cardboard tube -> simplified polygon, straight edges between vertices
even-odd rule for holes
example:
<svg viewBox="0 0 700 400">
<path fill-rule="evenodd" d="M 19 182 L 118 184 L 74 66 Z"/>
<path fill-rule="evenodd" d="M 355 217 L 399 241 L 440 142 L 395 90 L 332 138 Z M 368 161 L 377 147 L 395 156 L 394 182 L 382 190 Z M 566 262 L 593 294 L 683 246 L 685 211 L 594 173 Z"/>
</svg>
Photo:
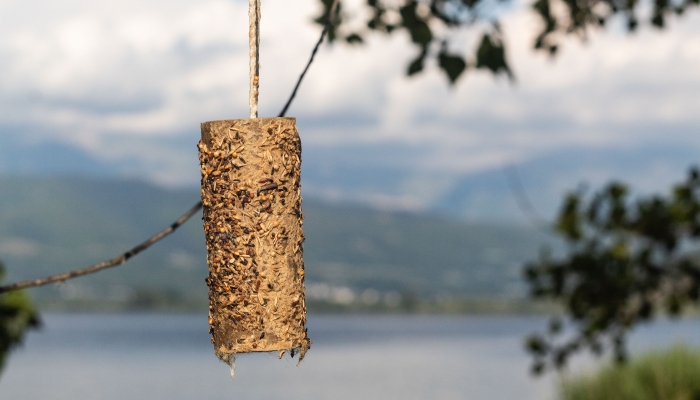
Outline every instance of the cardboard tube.
<svg viewBox="0 0 700 400">
<path fill-rule="evenodd" d="M 304 239 L 300 189 L 301 144 L 294 118 L 266 118 L 204 122 L 201 126 L 202 138 L 198 146 L 202 176 L 202 192 L 204 228 L 208 253 L 209 274 L 206 280 L 209 287 L 209 323 L 216 356 L 230 364 L 237 353 L 280 351 L 298 349 L 302 360 L 311 343 L 306 334 L 306 313 L 304 287 L 303 243 Z"/>
</svg>

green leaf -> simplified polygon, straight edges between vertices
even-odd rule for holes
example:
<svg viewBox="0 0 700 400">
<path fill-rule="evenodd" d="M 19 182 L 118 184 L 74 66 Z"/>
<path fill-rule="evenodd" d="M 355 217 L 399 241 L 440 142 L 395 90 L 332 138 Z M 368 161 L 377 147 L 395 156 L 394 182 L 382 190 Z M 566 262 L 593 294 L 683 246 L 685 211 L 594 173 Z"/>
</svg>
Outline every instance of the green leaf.
<svg viewBox="0 0 700 400">
<path fill-rule="evenodd" d="M 580 204 L 581 200 L 578 194 L 572 193 L 566 196 L 566 198 L 558 219 L 556 227 L 557 231 L 570 241 L 577 241 L 582 238 L 582 234 L 580 212 Z"/>
<path fill-rule="evenodd" d="M 472 8 L 481 0 L 461 0 L 464 5 L 470 8 Z"/>
<path fill-rule="evenodd" d="M 347 43 L 352 44 L 363 44 L 364 42 L 363 38 L 358 34 L 357 33 L 353 33 L 353 34 L 348 35 L 345 39 Z"/>
<path fill-rule="evenodd" d="M 501 41 L 495 41 L 489 34 L 485 34 L 482 39 L 481 43 L 477 52 L 477 68 L 487 68 L 495 74 L 502 72 L 506 73 L 512 80 L 513 77 L 505 58 L 505 51 Z"/>
<path fill-rule="evenodd" d="M 420 55 L 413 61 L 410 64 L 407 72 L 408 76 L 411 76 L 422 71 L 424 69 L 424 65 L 425 59 L 427 55 L 427 50 L 428 49 L 424 48 Z"/>
<path fill-rule="evenodd" d="M 458 55 L 451 55 L 446 52 L 446 50 L 444 50 L 439 53 L 438 59 L 440 68 L 445 72 L 450 80 L 450 84 L 454 85 L 458 79 L 466 69 L 467 65 L 463 58 Z"/>
<path fill-rule="evenodd" d="M 638 21 L 634 15 L 630 15 L 627 26 L 629 31 L 632 32 L 636 31 L 636 29 L 638 26 Z"/>
<path fill-rule="evenodd" d="M 525 347 L 527 351 L 536 355 L 542 355 L 546 353 L 548 346 L 544 339 L 538 335 L 534 334 L 527 337 L 525 343 Z"/>
<path fill-rule="evenodd" d="M 402 17 L 402 24 L 409 32 L 413 42 L 422 46 L 425 47 L 433 40 L 433 35 L 427 23 L 417 15 L 416 11 L 418 4 L 415 0 L 409 2 L 406 6 L 400 8 L 400 13 Z"/>
</svg>

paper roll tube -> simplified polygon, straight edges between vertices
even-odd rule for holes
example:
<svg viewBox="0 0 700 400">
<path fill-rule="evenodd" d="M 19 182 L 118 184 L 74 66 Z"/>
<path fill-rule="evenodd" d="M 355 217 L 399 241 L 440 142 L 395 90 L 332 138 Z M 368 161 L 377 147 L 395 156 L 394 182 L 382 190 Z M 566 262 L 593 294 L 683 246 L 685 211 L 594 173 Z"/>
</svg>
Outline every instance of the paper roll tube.
<svg viewBox="0 0 700 400">
<path fill-rule="evenodd" d="M 312 343 L 307 337 L 304 283 L 303 245 L 304 239 L 300 187 L 301 144 L 294 118 L 266 118 L 204 122 L 201 126 L 202 138 L 198 146 L 202 177 L 202 192 L 204 228 L 208 253 L 209 274 L 206 280 L 209 287 L 209 324 L 216 355 L 229 364 L 238 353 L 279 351 L 290 350 L 293 357 L 295 350 L 300 350 L 300 361 Z"/>
</svg>

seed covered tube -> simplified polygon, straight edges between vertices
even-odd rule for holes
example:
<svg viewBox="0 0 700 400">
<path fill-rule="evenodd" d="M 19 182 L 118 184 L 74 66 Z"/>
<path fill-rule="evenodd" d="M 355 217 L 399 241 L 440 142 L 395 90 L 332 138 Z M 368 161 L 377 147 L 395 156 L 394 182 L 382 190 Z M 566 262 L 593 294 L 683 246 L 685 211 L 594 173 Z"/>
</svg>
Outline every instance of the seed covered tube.
<svg viewBox="0 0 700 400">
<path fill-rule="evenodd" d="M 303 243 L 304 239 L 300 189 L 301 144 L 294 118 L 268 118 L 204 122 L 201 126 L 202 138 L 198 146 L 202 177 L 202 195 L 204 228 L 208 253 L 209 274 L 206 280 L 209 287 L 209 324 L 216 355 L 225 362 L 231 363 L 236 354 L 249 352 L 292 351 L 299 350 L 301 361 L 311 344 L 306 332 L 306 313 L 304 287 Z"/>
</svg>

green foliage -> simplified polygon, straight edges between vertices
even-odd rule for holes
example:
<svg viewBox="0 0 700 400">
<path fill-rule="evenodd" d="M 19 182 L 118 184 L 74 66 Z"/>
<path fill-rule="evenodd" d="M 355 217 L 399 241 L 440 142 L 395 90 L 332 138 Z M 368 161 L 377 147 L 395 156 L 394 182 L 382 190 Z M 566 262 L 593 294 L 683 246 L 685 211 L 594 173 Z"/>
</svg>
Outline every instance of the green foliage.
<svg viewBox="0 0 700 400">
<path fill-rule="evenodd" d="M 497 21 L 481 18 L 477 15 L 479 8 L 488 0 L 436 0 L 428 1 L 412 0 L 396 1 L 367 0 L 367 6 L 370 11 L 369 16 L 365 22 L 365 29 L 337 34 L 344 29 L 344 22 L 348 20 L 347 16 L 340 11 L 334 21 L 334 26 L 329 32 L 330 42 L 340 37 L 349 43 L 363 43 L 365 36 L 371 32 L 390 34 L 401 31 L 408 33 L 412 41 L 420 50 L 418 57 L 411 61 L 407 70 L 408 76 L 423 71 L 426 58 L 433 57 L 437 59 L 439 67 L 445 74 L 453 85 L 469 66 L 487 69 L 495 73 L 505 72 L 508 76 L 512 76 L 506 60 L 505 52 Z M 470 27 L 480 21 L 486 23 L 486 27 L 479 26 L 477 30 L 482 37 L 479 49 L 474 53 L 473 61 L 469 61 L 461 54 L 448 51 L 450 40 L 459 29 Z M 324 6 L 324 13 L 314 21 L 324 25 L 333 0 L 321 0 Z"/>
<path fill-rule="evenodd" d="M 329 35 L 330 41 L 340 38 L 350 43 L 364 43 L 364 37 L 373 32 L 388 34 L 399 32 L 407 32 L 412 41 L 419 49 L 419 56 L 410 62 L 407 74 L 412 75 L 422 71 L 426 58 L 436 58 L 440 69 L 444 72 L 452 85 L 471 66 L 488 70 L 496 74 L 505 73 L 509 78 L 513 78 L 506 56 L 506 49 L 498 24 L 499 10 L 510 4 L 513 0 L 366 0 L 368 12 L 363 24 L 364 28 L 350 31 L 350 14 L 342 12 L 342 0 Z M 642 2 L 635 0 L 536 0 L 532 6 L 532 10 L 542 22 L 542 27 L 533 44 L 535 49 L 545 50 L 553 56 L 558 52 L 560 40 L 565 36 L 573 34 L 585 39 L 590 31 L 606 26 L 607 21 L 617 16 L 625 19 L 630 33 L 639 26 L 638 15 Z M 674 14 L 680 15 L 693 6 L 700 4 L 700 0 L 656 0 L 648 23 L 658 28 L 664 28 L 669 17 Z M 480 39 L 478 47 L 448 54 L 445 50 L 463 30 Z M 333 0 L 320 0 L 324 7 L 324 13 L 315 21 L 324 25 Z M 555 13 L 553 9 L 562 10 Z"/>
<path fill-rule="evenodd" d="M 650 319 L 662 310 L 672 315 L 678 315 L 685 305 L 698 302 L 700 295 L 700 269 L 697 252 L 700 236 L 700 173 L 693 169 L 685 182 L 676 186 L 666 198 L 658 195 L 631 201 L 626 186 L 612 182 L 602 191 L 587 199 L 583 193 L 573 193 L 567 196 L 556 226 L 557 232 L 567 240 L 570 250 L 568 258 L 554 261 L 545 255 L 537 262 L 527 266 L 525 272 L 533 298 L 553 300 L 565 306 L 566 313 L 576 330 L 576 334 L 561 338 L 560 329 L 551 328 L 562 324 L 555 318 L 547 335 L 534 335 L 528 339 L 527 346 L 534 358 L 533 372 L 541 372 L 549 366 L 562 367 L 570 354 L 587 347 L 598 355 L 610 346 L 619 362 L 626 359 L 625 337 L 628 330 L 636 324 Z"/>
<path fill-rule="evenodd" d="M 405 28 L 411 35 L 412 42 L 424 48 L 428 46 L 433 41 L 433 35 L 425 19 L 417 15 L 417 11 L 418 1 L 409 1 L 407 4 L 399 9 L 400 14 L 402 18 L 402 22 L 401 26 Z M 378 12 L 375 12 L 375 19 L 369 22 L 372 24 L 375 20 L 376 22 L 375 26 L 379 26 L 382 23 Z"/>
<path fill-rule="evenodd" d="M 465 69 L 466 69 L 467 65 L 461 57 L 457 55 L 449 54 L 445 45 L 438 58 L 440 68 L 444 70 L 448 76 L 453 85 Z"/>
<path fill-rule="evenodd" d="M 406 74 L 410 76 L 420 72 L 424 69 L 425 58 L 427 57 L 427 49 L 424 48 L 423 50 L 417 58 L 413 61 L 411 63 Z"/>
<path fill-rule="evenodd" d="M 625 365 L 608 365 L 594 374 L 584 375 L 572 378 L 564 379 L 561 384 L 561 400 L 700 400 L 700 351 L 683 346 L 676 346 L 668 351 L 657 351 L 649 353 Z"/>
<path fill-rule="evenodd" d="M 10 352 L 16 347 L 21 344 L 28 329 L 33 328 L 37 328 L 40 324 L 39 316 L 31 304 L 27 296 L 22 292 L 12 292 L 4 294 L 0 294 L 0 372 L 6 362 Z M 0 262 L 0 283 L 4 275 L 4 267 Z"/>
<path fill-rule="evenodd" d="M 625 18 L 627 30 L 631 32 L 635 31 L 639 24 L 638 15 L 644 3 L 637 0 L 592 0 L 588 1 L 566 0 L 538 0 L 532 7 L 544 23 L 544 28 L 537 37 L 535 48 L 540 49 L 547 49 L 552 54 L 556 53 L 558 40 L 569 34 L 576 34 L 584 38 L 591 29 L 604 27 L 608 21 L 615 17 Z M 669 17 L 675 14 L 680 15 L 690 8 L 699 4 L 699 0 L 680 0 L 671 2 L 667 0 L 655 0 L 653 4 L 653 10 L 649 18 L 649 24 L 660 29 L 664 28 Z M 551 11 L 557 5 L 563 5 L 565 12 L 556 14 Z"/>
<path fill-rule="evenodd" d="M 489 35 L 484 35 L 481 43 L 477 51 L 477 57 L 476 68 L 486 68 L 495 74 L 502 72 L 506 73 L 512 80 L 513 76 L 506 62 L 505 55 L 505 50 L 502 44 L 502 42 Z"/>
</svg>

